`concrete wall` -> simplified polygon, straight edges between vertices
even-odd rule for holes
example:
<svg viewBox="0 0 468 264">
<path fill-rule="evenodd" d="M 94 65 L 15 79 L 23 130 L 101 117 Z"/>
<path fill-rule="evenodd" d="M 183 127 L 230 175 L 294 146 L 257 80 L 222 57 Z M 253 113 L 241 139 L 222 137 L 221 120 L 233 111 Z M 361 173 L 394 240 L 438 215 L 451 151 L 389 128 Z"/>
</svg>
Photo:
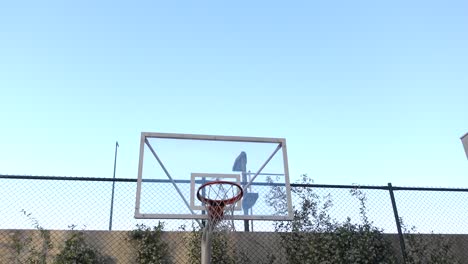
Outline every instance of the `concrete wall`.
<svg viewBox="0 0 468 264">
<path fill-rule="evenodd" d="M 128 231 L 84 231 L 86 242 L 97 250 L 103 255 L 111 257 L 112 263 L 119 264 L 135 263 L 135 253 L 133 248 L 128 239 Z M 270 253 L 275 253 L 277 256 L 281 251 L 281 247 L 278 243 L 279 241 L 275 233 L 233 233 L 230 237 L 230 244 L 235 245 L 236 252 L 245 252 L 252 263 L 258 263 L 262 260 L 266 260 Z M 36 230 L 0 230 L 0 263 L 15 263 L 15 260 L 25 260 L 31 252 L 27 250 L 22 250 L 19 254 L 15 253 L 15 240 L 20 243 L 25 243 L 31 238 L 30 246 L 40 250 L 41 244 L 40 232 Z M 163 232 L 163 240 L 168 243 L 170 253 L 175 263 L 188 263 L 189 256 L 186 242 L 191 235 L 189 232 Z M 53 244 L 53 248 L 48 251 L 48 261 L 52 262 L 53 258 L 58 254 L 65 244 L 65 240 L 69 237 L 71 231 L 63 231 L 57 230 L 50 233 Z M 283 263 L 278 259 L 277 263 Z"/>
<path fill-rule="evenodd" d="M 232 233 L 230 239 L 236 247 L 236 252 L 244 252 L 252 263 L 259 263 L 268 259 L 273 252 L 276 257 L 275 263 L 285 263 L 285 253 L 281 246 L 278 233 L 249 233 L 240 232 Z M 86 242 L 98 250 L 103 254 L 111 257 L 112 263 L 119 264 L 123 264 L 134 263 L 135 253 L 128 239 L 128 231 L 84 231 Z M 15 246 L 14 239 L 18 242 L 23 243 L 32 238 L 31 245 L 35 245 L 37 249 L 41 248 L 41 240 L 39 231 L 35 230 L 0 230 L 0 263 L 15 263 Z M 188 232 L 163 232 L 163 240 L 168 243 L 170 252 L 174 259 L 174 263 L 188 263 L 188 253 L 186 241 L 191 234 Z M 54 256 L 59 253 L 71 231 L 51 231 L 51 239 L 53 242 L 53 248 L 49 252 L 49 256 L 48 260 L 51 262 Z M 450 235 L 445 236 L 454 243 L 452 247 L 455 253 L 463 259 L 467 247 L 468 249 L 468 235 Z M 389 235 L 396 252 L 400 252 L 398 237 L 395 235 Z M 27 252 L 23 251 L 17 258 L 24 260 L 27 256 Z"/>
</svg>

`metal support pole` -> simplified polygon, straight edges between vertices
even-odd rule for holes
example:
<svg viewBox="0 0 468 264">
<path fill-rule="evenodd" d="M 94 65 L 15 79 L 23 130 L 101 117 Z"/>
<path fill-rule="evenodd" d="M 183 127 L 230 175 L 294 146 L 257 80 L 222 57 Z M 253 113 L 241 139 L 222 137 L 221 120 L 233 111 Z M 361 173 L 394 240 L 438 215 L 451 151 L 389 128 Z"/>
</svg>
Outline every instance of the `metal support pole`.
<svg viewBox="0 0 468 264">
<path fill-rule="evenodd" d="M 243 172 L 242 170 L 242 184 L 244 187 L 247 183 L 247 177 L 245 169 Z M 249 224 L 249 220 L 244 220 L 244 230 L 245 232 L 249 232 L 250 230 Z M 246 208 L 244 208 L 243 211 L 244 211 L 244 215 L 248 215 L 249 214 L 249 210 Z M 248 189 L 246 188 L 244 188 L 244 192 L 247 193 L 248 191 Z"/>
<path fill-rule="evenodd" d="M 211 238 L 212 233 L 210 229 L 211 227 L 209 223 L 208 224 L 204 229 L 202 234 L 201 243 L 201 264 L 211 264 L 212 244 L 212 236 Z"/>
<path fill-rule="evenodd" d="M 117 150 L 119 146 L 118 142 L 116 140 L 115 150 L 114 167 L 113 174 L 112 191 L 111 203 L 110 212 L 109 227 L 109 231 L 113 230 L 112 229 L 113 208 L 114 200 L 115 181 L 116 169 L 117 154 Z"/>
<path fill-rule="evenodd" d="M 207 220 L 203 220 L 201 221 L 202 223 L 202 227 L 205 228 L 206 228 L 207 224 Z M 205 197 L 206 197 L 206 188 L 203 188 L 202 191 L 202 196 Z M 206 183 L 206 177 L 202 177 L 202 183 L 201 183 L 202 185 Z M 202 210 L 201 214 L 204 215 L 206 215 L 206 211 L 204 210 Z M 202 206 L 207 206 L 204 204 L 202 204 Z"/>
<path fill-rule="evenodd" d="M 406 252 L 404 239 L 403 234 L 401 228 L 400 217 L 399 219 L 397 208 L 392 185 L 391 183 L 388 183 L 388 188 L 390 195 L 391 200 L 394 214 L 396 224 L 399 237 L 401 252 L 402 252 L 403 262 L 404 264 L 407 263 L 407 257 Z"/>
</svg>

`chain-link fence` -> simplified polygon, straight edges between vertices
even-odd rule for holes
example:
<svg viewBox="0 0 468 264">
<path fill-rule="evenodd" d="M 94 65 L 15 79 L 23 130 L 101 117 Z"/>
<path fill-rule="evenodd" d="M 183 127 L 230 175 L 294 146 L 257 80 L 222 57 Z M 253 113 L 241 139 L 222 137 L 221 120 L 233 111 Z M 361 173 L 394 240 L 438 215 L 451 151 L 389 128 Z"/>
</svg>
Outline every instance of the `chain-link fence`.
<svg viewBox="0 0 468 264">
<path fill-rule="evenodd" d="M 468 216 L 468 189 L 426 188 L 409 188 L 386 186 L 368 186 L 292 184 L 295 220 L 291 222 L 255 221 L 249 223 L 250 232 L 243 232 L 244 222 L 236 223 L 237 232 L 214 234 L 212 247 L 213 263 L 468 263 Z M 0 179 L 0 263 L 200 263 L 200 249 L 201 233 L 197 224 L 189 220 L 134 220 L 136 179 L 128 179 L 13 176 L 4 174 Z"/>
</svg>

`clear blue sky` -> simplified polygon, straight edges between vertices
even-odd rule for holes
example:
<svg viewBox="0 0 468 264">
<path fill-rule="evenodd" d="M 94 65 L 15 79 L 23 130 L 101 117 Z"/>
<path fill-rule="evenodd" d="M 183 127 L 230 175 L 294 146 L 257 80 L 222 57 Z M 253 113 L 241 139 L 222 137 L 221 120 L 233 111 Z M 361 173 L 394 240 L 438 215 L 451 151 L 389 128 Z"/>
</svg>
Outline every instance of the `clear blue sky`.
<svg viewBox="0 0 468 264">
<path fill-rule="evenodd" d="M 136 179 L 140 131 L 279 137 L 287 138 L 292 177 L 306 172 L 318 183 L 341 183 L 379 184 L 468 187 L 468 164 L 459 139 L 468 129 L 468 1 L 198 1 L 194 2 L 158 1 L 25 1 L 4 1 L 0 8 L 0 174 L 56 175 L 95 177 L 112 177 L 115 140 L 120 142 L 117 177 Z"/>
</svg>

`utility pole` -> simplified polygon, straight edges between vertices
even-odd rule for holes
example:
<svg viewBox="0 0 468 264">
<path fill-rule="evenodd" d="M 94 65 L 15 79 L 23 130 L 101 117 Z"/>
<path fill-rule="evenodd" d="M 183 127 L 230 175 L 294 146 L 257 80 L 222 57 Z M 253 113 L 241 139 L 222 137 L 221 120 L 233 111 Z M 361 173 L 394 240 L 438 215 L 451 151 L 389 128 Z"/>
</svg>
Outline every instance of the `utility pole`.
<svg viewBox="0 0 468 264">
<path fill-rule="evenodd" d="M 118 142 L 116 140 L 115 150 L 114 167 L 113 174 L 112 191 L 111 203 L 110 212 L 109 229 L 110 232 L 112 229 L 113 208 L 114 200 L 115 181 L 116 169 L 117 154 L 117 150 L 119 146 Z"/>
</svg>

